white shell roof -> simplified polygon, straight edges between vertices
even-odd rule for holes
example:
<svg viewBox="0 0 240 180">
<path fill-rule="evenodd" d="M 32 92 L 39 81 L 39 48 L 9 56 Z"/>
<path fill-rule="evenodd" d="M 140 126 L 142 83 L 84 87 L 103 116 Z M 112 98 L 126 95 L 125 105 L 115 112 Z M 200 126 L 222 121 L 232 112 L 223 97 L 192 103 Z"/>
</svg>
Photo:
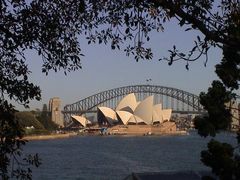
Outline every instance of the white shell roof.
<svg viewBox="0 0 240 180">
<path fill-rule="evenodd" d="M 128 122 L 129 123 L 130 122 L 138 124 L 136 123 L 142 123 L 142 122 L 146 123 L 144 120 L 137 116 L 133 115 L 132 115 Z"/>
<path fill-rule="evenodd" d="M 126 111 L 116 111 L 117 114 L 123 123 L 124 124 L 126 125 L 129 120 L 131 117 L 132 115 L 133 117 L 133 114 Z"/>
<path fill-rule="evenodd" d="M 104 116 L 110 118 L 114 120 L 115 119 L 116 121 L 116 112 L 110 108 L 106 107 L 98 107 L 98 109 L 102 112 Z"/>
<path fill-rule="evenodd" d="M 87 120 L 86 118 L 82 116 L 72 115 L 71 117 L 77 121 L 84 127 L 86 127 L 87 124 L 91 124 L 91 121 Z"/>
<path fill-rule="evenodd" d="M 134 112 L 134 115 L 139 117 L 139 118 L 143 119 L 146 124 L 152 124 L 152 120 L 153 106 L 153 96 L 148 96 L 150 97 L 145 98 L 136 108 Z"/>
<path fill-rule="evenodd" d="M 119 103 L 115 111 L 110 108 L 106 107 L 98 107 L 98 108 L 107 119 L 109 122 L 112 121 L 118 121 L 117 116 L 125 125 L 129 123 L 130 122 L 135 123 L 139 123 L 143 122 L 147 124 L 153 124 L 153 122 L 158 122 L 162 123 L 164 121 L 169 121 L 171 116 L 172 110 L 173 109 L 162 109 L 162 104 L 159 104 L 153 105 L 153 100 L 154 100 L 153 96 L 150 96 L 146 98 L 141 102 L 137 102 L 134 93 L 131 93 L 123 98 Z"/>
<path fill-rule="evenodd" d="M 163 114 L 162 113 L 163 119 L 164 120 L 165 120 L 169 121 L 171 116 L 172 110 L 173 109 L 166 109 L 162 110 Z"/>
<path fill-rule="evenodd" d="M 157 114 L 156 111 L 153 110 L 153 115 L 152 120 L 153 124 L 154 122 L 158 122 L 160 123 L 164 120 L 162 120 L 162 116 Z"/>
<path fill-rule="evenodd" d="M 162 114 L 162 104 L 156 104 L 155 106 L 154 104 L 153 110 L 154 108 L 154 112 L 155 110 L 158 115 Z"/>
<path fill-rule="evenodd" d="M 124 109 L 125 111 L 132 112 L 134 111 L 137 105 L 137 103 L 136 98 L 134 93 L 130 93 L 132 94 L 129 94 L 122 99 L 119 103 L 116 108 L 116 111 L 122 110 Z M 130 108 L 128 111 L 127 107 Z"/>
<path fill-rule="evenodd" d="M 156 104 L 155 106 L 154 104 L 153 111 L 153 122 L 157 122 L 162 123 L 163 122 L 163 118 L 162 113 L 163 115 L 162 108 L 162 104 Z"/>
</svg>

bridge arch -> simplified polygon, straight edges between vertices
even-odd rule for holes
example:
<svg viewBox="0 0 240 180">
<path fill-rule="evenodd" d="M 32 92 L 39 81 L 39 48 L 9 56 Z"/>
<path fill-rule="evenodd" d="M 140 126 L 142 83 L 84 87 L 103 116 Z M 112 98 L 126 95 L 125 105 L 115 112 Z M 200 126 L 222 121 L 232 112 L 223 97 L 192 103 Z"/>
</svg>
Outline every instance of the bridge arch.
<svg viewBox="0 0 240 180">
<path fill-rule="evenodd" d="M 72 114 L 82 114 L 89 111 L 96 109 L 96 107 L 105 102 L 120 96 L 124 96 L 131 93 L 143 93 L 154 94 L 158 94 L 170 97 L 188 105 L 188 106 L 192 107 L 193 111 L 203 111 L 203 109 L 199 101 L 199 97 L 191 93 L 175 88 L 162 86 L 154 85 L 135 85 L 131 86 L 126 86 L 103 91 L 83 99 L 72 104 L 66 105 L 63 112 L 64 114 L 64 119 L 68 121 L 70 118 Z"/>
</svg>

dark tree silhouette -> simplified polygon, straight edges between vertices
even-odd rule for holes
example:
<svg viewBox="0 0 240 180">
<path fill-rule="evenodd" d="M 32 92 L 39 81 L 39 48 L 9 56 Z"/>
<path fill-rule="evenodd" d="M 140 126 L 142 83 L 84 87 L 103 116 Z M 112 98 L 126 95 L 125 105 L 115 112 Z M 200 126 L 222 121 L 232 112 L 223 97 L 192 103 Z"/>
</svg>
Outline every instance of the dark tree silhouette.
<svg viewBox="0 0 240 180">
<path fill-rule="evenodd" d="M 0 0 L 0 65 L 1 69 L 0 74 L 0 161 L 0 179 L 8 179 L 11 177 L 22 179 L 31 179 L 31 170 L 28 165 L 32 165 L 39 166 L 38 154 L 32 156 L 22 157 L 22 146 L 27 142 L 22 140 L 23 132 L 14 114 L 15 112 L 14 107 L 9 103 L 8 99 L 13 100 L 27 107 L 30 100 L 35 99 L 40 101 L 41 93 L 40 88 L 29 81 L 28 77 L 30 73 L 25 56 L 26 50 L 31 49 L 35 50 L 38 54 L 42 56 L 43 63 L 42 67 L 42 71 L 47 74 L 51 70 L 57 71 L 62 70 L 66 72 L 81 68 L 80 60 L 81 50 L 77 41 L 77 35 L 80 31 L 80 27 L 83 23 L 84 19 L 77 21 L 76 18 L 82 15 L 81 7 L 82 1 L 65 1 L 61 0 L 57 1 L 37 0 L 30 1 L 20 0 Z"/>
<path fill-rule="evenodd" d="M 26 49 L 34 49 L 43 59 L 42 72 L 48 74 L 49 70 L 58 71 L 63 69 L 64 73 L 81 68 L 80 60 L 81 54 L 80 44 L 77 37 L 81 35 L 86 36 L 88 43 L 110 43 L 112 49 L 120 49 L 122 44 L 130 43 L 124 50 L 127 55 L 133 55 L 136 60 L 143 59 L 152 59 L 153 55 L 150 48 L 144 46 L 144 42 L 150 40 L 149 31 L 164 31 L 164 23 L 173 19 L 177 20 L 180 26 L 184 27 L 186 31 L 197 30 L 202 33 L 202 38 L 197 36 L 190 51 L 182 52 L 174 45 L 170 51 L 169 57 L 159 57 L 159 59 L 166 60 L 170 65 L 179 60 L 185 60 L 187 70 L 190 62 L 205 56 L 207 63 L 209 49 L 217 46 L 223 50 L 223 58 L 216 67 L 216 72 L 222 82 L 214 82 L 208 93 L 201 95 L 201 100 L 209 115 L 208 117 L 200 118 L 196 122 L 196 126 L 203 135 L 213 135 L 220 130 L 225 129 L 231 123 L 230 114 L 223 103 L 229 100 L 229 96 L 234 97 L 232 90 L 239 89 L 240 69 L 240 4 L 239 0 L 123 0 L 101 0 L 97 1 L 91 0 L 51 0 L 0 0 L 0 65 L 1 69 L 0 76 L 0 141 L 0 175 L 3 179 L 7 179 L 12 175 L 8 172 L 11 158 L 21 157 L 21 145 L 25 143 L 21 138 L 22 132 L 14 116 L 15 109 L 7 100 L 13 100 L 27 107 L 30 100 L 35 99 L 40 100 L 41 94 L 40 88 L 29 81 L 28 77 L 30 73 L 25 56 Z M 30 169 L 23 171 L 19 169 L 13 169 L 13 176 L 31 178 L 31 173 Z M 217 146 L 225 148 L 228 155 L 232 157 L 231 150 L 228 146 L 210 143 L 208 152 L 213 156 L 212 146 Z M 213 167 L 213 172 L 224 179 L 229 176 L 216 170 L 210 162 L 203 160 L 206 165 Z M 235 155 L 233 159 L 235 166 L 230 166 L 239 169 L 239 159 Z M 33 164 L 37 158 L 30 158 L 26 163 Z M 213 103 L 222 92 L 224 98 Z M 236 180 L 239 176 L 235 173 L 231 177 Z M 224 111 L 224 117 L 221 116 L 220 110 Z M 212 157 L 205 154 L 203 158 Z M 214 161 L 219 158 L 212 158 Z M 214 95 L 214 91 L 219 92 Z"/>
</svg>

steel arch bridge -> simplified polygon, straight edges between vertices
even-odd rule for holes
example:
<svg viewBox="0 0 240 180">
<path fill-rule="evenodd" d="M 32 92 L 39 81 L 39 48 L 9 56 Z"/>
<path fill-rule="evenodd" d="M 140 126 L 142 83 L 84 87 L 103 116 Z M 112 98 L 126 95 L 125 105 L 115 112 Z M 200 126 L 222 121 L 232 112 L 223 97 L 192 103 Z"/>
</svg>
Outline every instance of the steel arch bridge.
<svg viewBox="0 0 240 180">
<path fill-rule="evenodd" d="M 124 96 L 130 93 L 135 93 L 138 100 L 143 100 L 146 96 L 154 94 L 154 101 L 158 100 L 157 103 L 161 102 L 165 108 L 172 108 L 174 112 L 179 112 L 200 113 L 204 111 L 199 101 L 199 97 L 191 93 L 176 88 L 154 85 L 135 85 L 129 86 L 121 87 L 104 91 L 93 95 L 72 104 L 66 105 L 63 112 L 64 114 L 64 118 L 65 122 L 71 122 L 71 115 L 77 114 L 80 115 L 89 112 L 96 112 L 98 106 L 103 105 L 113 108 L 115 108 L 120 99 Z"/>
</svg>

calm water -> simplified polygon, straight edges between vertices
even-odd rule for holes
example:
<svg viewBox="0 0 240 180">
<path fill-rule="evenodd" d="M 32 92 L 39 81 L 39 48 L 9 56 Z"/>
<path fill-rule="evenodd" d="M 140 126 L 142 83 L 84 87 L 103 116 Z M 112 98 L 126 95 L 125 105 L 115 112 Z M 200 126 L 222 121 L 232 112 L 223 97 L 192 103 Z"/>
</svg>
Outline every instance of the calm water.
<svg viewBox="0 0 240 180">
<path fill-rule="evenodd" d="M 29 142 L 25 150 L 30 153 L 35 152 L 39 152 L 43 164 L 38 168 L 34 170 L 33 179 L 42 180 L 86 180 L 95 180 L 121 180 L 132 172 L 146 172 L 167 171 L 190 170 L 209 170 L 199 161 L 200 151 L 204 148 L 206 148 L 206 139 L 200 137 L 194 133 L 190 133 L 190 135 L 182 136 L 166 136 L 121 137 L 117 136 L 113 137 L 109 136 L 104 137 L 98 136 L 74 137 L 67 139 L 37 141 Z M 232 140 L 233 134 L 222 134 L 216 138 L 227 142 L 236 143 Z"/>
</svg>

